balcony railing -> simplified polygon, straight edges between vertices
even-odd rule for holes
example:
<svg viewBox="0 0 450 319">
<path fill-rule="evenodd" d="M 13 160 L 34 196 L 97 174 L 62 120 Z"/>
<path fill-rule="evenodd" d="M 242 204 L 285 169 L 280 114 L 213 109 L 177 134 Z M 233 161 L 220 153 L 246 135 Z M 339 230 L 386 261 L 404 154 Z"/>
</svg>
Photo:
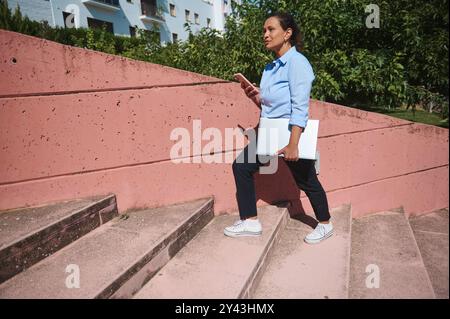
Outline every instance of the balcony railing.
<svg viewBox="0 0 450 319">
<path fill-rule="evenodd" d="M 91 5 L 95 7 L 111 11 L 115 11 L 120 10 L 120 7 L 119 0 L 82 0 L 83 3 L 87 5 Z"/>
<path fill-rule="evenodd" d="M 103 3 L 116 6 L 119 6 L 119 0 L 92 0 L 94 1 Z"/>
</svg>

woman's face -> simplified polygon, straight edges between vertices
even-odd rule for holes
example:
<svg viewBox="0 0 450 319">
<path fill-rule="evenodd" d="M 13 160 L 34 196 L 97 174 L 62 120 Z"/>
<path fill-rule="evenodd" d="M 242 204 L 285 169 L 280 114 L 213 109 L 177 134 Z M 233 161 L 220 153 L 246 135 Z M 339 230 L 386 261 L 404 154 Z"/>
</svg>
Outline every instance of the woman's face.
<svg viewBox="0 0 450 319">
<path fill-rule="evenodd" d="M 263 29 L 263 38 L 265 46 L 268 50 L 275 51 L 279 51 L 283 45 L 290 37 L 293 31 L 289 28 L 285 31 L 281 26 L 278 19 L 275 17 L 270 17 L 265 21 Z"/>
</svg>

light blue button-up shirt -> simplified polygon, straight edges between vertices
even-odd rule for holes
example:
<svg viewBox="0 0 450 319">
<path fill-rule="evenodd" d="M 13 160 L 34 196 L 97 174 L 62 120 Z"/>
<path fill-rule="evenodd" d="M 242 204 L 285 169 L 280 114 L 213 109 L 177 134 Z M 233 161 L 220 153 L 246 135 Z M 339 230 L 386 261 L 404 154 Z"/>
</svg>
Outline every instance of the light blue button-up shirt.
<svg viewBox="0 0 450 319">
<path fill-rule="evenodd" d="M 262 108 L 261 117 L 270 118 L 290 118 L 290 124 L 304 128 L 308 120 L 309 99 L 312 83 L 315 78 L 311 65 L 307 59 L 293 47 L 283 55 L 265 67 L 260 84 L 261 108 Z"/>
</svg>

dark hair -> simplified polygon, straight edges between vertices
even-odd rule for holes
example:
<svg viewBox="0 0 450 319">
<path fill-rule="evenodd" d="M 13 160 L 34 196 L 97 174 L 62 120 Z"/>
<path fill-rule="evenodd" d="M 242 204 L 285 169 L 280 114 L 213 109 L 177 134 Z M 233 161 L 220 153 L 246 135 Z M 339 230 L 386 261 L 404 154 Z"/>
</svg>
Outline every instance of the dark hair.
<svg viewBox="0 0 450 319">
<path fill-rule="evenodd" d="M 288 28 L 292 28 L 292 34 L 289 40 L 291 44 L 291 45 L 296 47 L 297 51 L 301 51 L 302 49 L 302 45 L 300 29 L 296 22 L 295 21 L 294 17 L 289 13 L 285 12 L 278 12 L 270 14 L 267 18 L 267 19 L 273 17 L 277 18 L 282 28 L 285 32 Z"/>
</svg>

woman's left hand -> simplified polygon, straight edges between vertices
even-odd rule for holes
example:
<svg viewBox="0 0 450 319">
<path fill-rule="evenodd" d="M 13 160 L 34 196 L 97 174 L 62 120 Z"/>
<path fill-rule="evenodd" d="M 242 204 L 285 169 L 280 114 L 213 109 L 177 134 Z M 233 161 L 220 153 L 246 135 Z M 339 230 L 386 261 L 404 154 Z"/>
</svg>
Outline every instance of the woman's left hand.
<svg viewBox="0 0 450 319">
<path fill-rule="evenodd" d="M 296 145 L 288 144 L 288 145 L 277 152 L 277 155 L 284 154 L 284 156 L 285 160 L 290 161 L 297 161 L 299 156 L 298 151 L 298 146 Z"/>
</svg>

